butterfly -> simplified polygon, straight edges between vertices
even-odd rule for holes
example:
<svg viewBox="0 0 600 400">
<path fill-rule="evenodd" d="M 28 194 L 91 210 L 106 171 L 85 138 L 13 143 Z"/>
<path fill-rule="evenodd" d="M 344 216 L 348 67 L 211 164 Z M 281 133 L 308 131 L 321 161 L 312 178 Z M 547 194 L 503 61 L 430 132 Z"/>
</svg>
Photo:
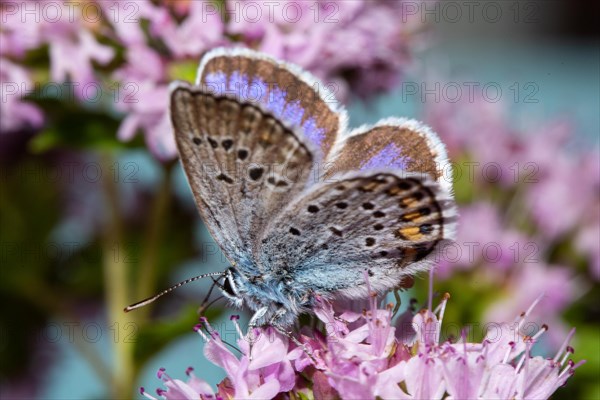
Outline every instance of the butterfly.
<svg viewBox="0 0 600 400">
<path fill-rule="evenodd" d="M 251 50 L 218 48 L 207 53 L 201 60 L 195 85 L 177 81 L 171 85 L 170 112 L 180 158 L 200 213 L 209 231 L 232 265 L 227 271 L 202 276 L 217 276 L 223 279 L 219 286 L 226 297 L 236 306 L 250 308 L 254 312 L 249 327 L 269 325 L 284 331 L 294 324 L 300 314 L 313 311 L 317 299 L 364 298 L 368 296 L 366 273 L 371 290 L 381 293 L 398 288 L 406 278 L 431 268 L 434 256 L 442 243 L 453 237 L 456 223 L 456 209 L 448 176 L 449 166 L 444 146 L 436 135 L 426 126 L 413 120 L 391 118 L 349 131 L 346 111 L 334 101 L 333 94 L 316 78 L 299 67 Z"/>
</svg>

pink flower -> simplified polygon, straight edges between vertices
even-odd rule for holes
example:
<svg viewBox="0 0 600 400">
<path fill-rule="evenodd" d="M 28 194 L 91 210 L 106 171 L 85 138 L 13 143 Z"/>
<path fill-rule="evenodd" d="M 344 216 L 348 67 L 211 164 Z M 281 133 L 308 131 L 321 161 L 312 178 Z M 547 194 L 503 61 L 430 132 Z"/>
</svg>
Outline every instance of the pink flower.
<svg viewBox="0 0 600 400">
<path fill-rule="evenodd" d="M 317 315 L 327 323 L 344 320 L 343 326 L 334 323 L 329 335 L 324 338 L 317 329 L 311 339 L 303 335 L 301 338 L 306 348 L 290 346 L 287 340 L 271 328 L 256 329 L 251 334 L 258 335 L 251 348 L 233 317 L 240 339 L 237 343 L 242 356 L 235 356 L 204 319 L 203 323 L 210 333 L 210 337 L 196 329 L 206 341 L 205 354 L 209 360 L 223 368 L 229 377 L 218 386 L 219 391 L 215 394 L 209 386 L 188 371 L 188 382 L 172 379 L 161 370 L 159 374 L 168 390 L 159 389 L 157 393 L 166 399 L 249 398 L 272 398 L 281 393 L 293 392 L 309 397 L 323 395 L 345 399 L 391 398 L 404 399 L 462 399 L 467 398 L 480 399 L 495 398 L 500 399 L 547 398 L 566 382 L 583 361 L 576 364 L 568 359 L 574 350 L 568 345 L 575 331 L 570 332 L 553 359 L 545 359 L 531 356 L 531 348 L 548 329 L 545 325 L 529 336 L 522 333 L 539 298 L 511 324 L 505 323 L 494 324 L 481 344 L 467 342 L 464 332 L 459 342 L 443 341 L 441 337 L 443 318 L 449 295 L 445 295 L 436 310 L 423 309 L 413 317 L 411 338 L 399 343 L 395 336 L 395 328 L 390 308 L 379 309 L 374 295 L 370 301 L 370 310 L 358 313 L 348 311 L 336 316 L 330 306 L 322 300 Z M 312 380 L 312 392 L 301 383 L 307 379 Z M 146 397 L 153 397 L 141 390 Z"/>
<path fill-rule="evenodd" d="M 324 322 L 329 325 L 333 324 L 334 329 L 328 329 L 328 335 L 322 351 L 318 353 L 322 358 L 324 371 L 331 385 L 343 399 L 359 399 L 370 398 L 378 395 L 374 390 L 382 385 L 380 381 L 385 380 L 386 375 L 379 375 L 399 362 L 402 355 L 408 355 L 401 352 L 396 356 L 397 344 L 395 333 L 396 329 L 393 325 L 391 307 L 381 310 L 376 307 L 376 296 L 371 296 L 370 301 L 370 310 L 359 314 L 352 312 L 345 312 L 338 318 L 357 327 L 351 330 L 344 326 L 340 327 L 332 308 L 328 307 L 326 302 L 321 301 L 321 310 L 317 311 L 317 316 Z"/>
<path fill-rule="evenodd" d="M 213 330 L 205 319 L 205 324 L 211 335 L 210 340 L 200 329 L 196 331 L 208 341 L 205 347 L 205 354 L 208 359 L 225 370 L 234 388 L 235 398 L 273 398 L 277 393 L 290 391 L 294 387 L 295 381 L 295 374 L 288 356 L 288 341 L 272 328 L 256 329 L 249 334 L 253 336 L 251 347 L 248 338 L 241 335 L 241 331 L 237 322 L 237 316 L 232 319 L 240 335 L 238 344 L 243 356 L 239 359 L 235 356 L 231 352 L 221 340 L 217 332 Z"/>
<path fill-rule="evenodd" d="M 425 119 L 435 131 L 439 132 L 451 155 L 466 153 L 475 158 L 474 162 L 484 163 L 492 161 L 504 160 L 503 165 L 509 157 L 513 140 L 513 133 L 507 123 L 508 119 L 504 105 L 500 103 L 492 103 L 487 101 L 481 96 L 475 96 L 471 98 L 463 95 L 458 102 L 433 102 L 425 111 Z M 480 179 L 482 174 L 478 173 L 475 178 Z"/>
<path fill-rule="evenodd" d="M 597 152 L 579 151 L 574 154 L 564 149 L 573 138 L 573 127 L 565 121 L 552 121 L 541 124 L 538 128 L 521 131 L 512 128 L 508 117 L 506 104 L 489 102 L 480 97 L 470 99 L 464 95 L 460 102 L 452 103 L 448 102 L 434 103 L 427 110 L 427 120 L 442 137 L 454 158 L 468 156 L 469 161 L 476 163 L 474 181 L 477 185 L 477 194 L 489 192 L 489 188 L 501 185 L 505 188 L 519 188 L 520 194 L 510 205 L 517 215 L 509 214 L 509 218 L 515 219 L 522 224 L 524 220 L 531 219 L 535 224 L 540 237 L 549 241 L 562 240 L 567 235 L 577 230 L 581 223 L 591 218 L 598 224 L 600 213 L 596 212 L 599 206 L 598 188 L 600 184 Z M 465 183 L 469 172 L 467 164 L 458 164 L 457 169 Z M 573 176 L 577 176 L 578 186 L 571 185 Z"/>
<path fill-rule="evenodd" d="M 454 399 L 473 398 L 498 398 L 502 399 L 525 398 L 548 398 L 558 387 L 562 386 L 573 372 L 581 363 L 576 365 L 566 360 L 572 351 L 567 345 L 572 336 L 572 332 L 553 360 L 546 360 L 540 357 L 531 357 L 530 352 L 531 346 L 547 330 L 545 326 L 534 335 L 530 337 L 520 333 L 533 306 L 511 325 L 505 323 L 496 325 L 496 329 L 488 333 L 483 343 L 466 343 L 464 334 L 459 343 L 441 342 L 440 335 L 444 311 L 449 297 L 446 295 L 435 313 L 425 309 L 414 317 L 413 324 L 417 333 L 416 338 L 417 354 L 392 369 L 396 386 L 378 387 L 378 391 L 382 397 L 389 398 L 441 399 L 447 395 Z M 406 391 L 402 390 L 396 383 L 404 380 Z"/>
<path fill-rule="evenodd" d="M 550 154 L 534 159 L 537 170 L 536 182 L 531 183 L 525 199 L 531 211 L 533 219 L 540 226 L 540 234 L 552 241 L 571 233 L 583 224 L 593 221 L 597 225 L 600 220 L 600 197 L 597 192 L 600 185 L 599 157 L 597 152 L 585 152 L 578 156 L 570 154 L 562 149 L 566 143 L 565 139 L 560 140 L 552 139 L 552 135 L 547 136 L 536 135 L 540 138 L 528 146 L 531 153 L 539 152 L 544 155 L 544 146 L 551 148 L 545 151 Z M 571 182 L 576 175 L 578 184 L 574 187 Z M 557 142 L 554 146 L 548 143 Z"/>
<path fill-rule="evenodd" d="M 0 30 L 0 38 L 2 45 L 0 48 L 0 54 L 4 56 L 11 56 L 19 59 L 23 58 L 28 50 L 34 49 L 44 44 L 47 39 L 43 33 L 47 25 L 45 18 L 40 18 L 40 5 L 44 3 L 39 1 L 37 5 L 33 2 L 4 2 L 0 8 L 0 13 L 2 20 L 2 30 Z M 65 15 L 63 11 L 65 11 L 58 2 L 56 5 L 61 15 Z M 29 15 L 23 12 L 28 9 Z M 55 23 L 60 23 L 60 19 Z"/>
<path fill-rule="evenodd" d="M 107 21 L 113 28 L 115 32 L 107 32 L 107 34 L 125 46 L 133 46 L 145 44 L 146 40 L 146 36 L 142 28 L 142 19 L 150 20 L 163 12 L 161 8 L 155 6 L 148 0 L 138 0 L 135 4 L 124 2 L 99 1 L 98 3 Z"/>
<path fill-rule="evenodd" d="M 117 133 L 118 138 L 125 141 L 132 139 L 138 131 L 143 132 L 148 146 L 152 153 L 161 160 L 169 160 L 175 157 L 177 152 L 168 110 L 168 84 L 172 78 L 168 75 L 168 68 L 177 61 L 191 57 L 197 60 L 203 52 L 222 42 L 222 23 L 218 15 L 202 13 L 208 3 L 201 1 L 193 1 L 187 10 L 190 14 L 178 24 L 171 15 L 168 8 L 155 5 L 147 1 L 139 2 L 140 9 L 139 17 L 150 21 L 151 35 L 154 40 L 162 40 L 173 54 L 167 57 L 146 44 L 147 39 L 139 27 L 139 21 L 130 21 L 126 24 L 121 18 L 112 22 L 117 37 L 126 47 L 126 64 L 113 74 L 121 82 L 117 108 L 124 113 L 125 117 Z M 122 9 L 121 16 L 128 10 Z"/>
<path fill-rule="evenodd" d="M 3 7 L 3 18 L 7 18 L 8 29 L 3 38 L 12 44 L 7 52 L 18 57 L 24 56 L 25 52 L 45 44 L 49 45 L 50 69 L 50 75 L 52 80 L 57 83 L 69 81 L 74 84 L 75 93 L 80 99 L 84 99 L 89 85 L 97 82 L 92 61 L 105 65 L 113 59 L 115 52 L 113 48 L 99 43 L 94 35 L 91 24 L 87 23 L 81 16 L 81 7 L 69 7 L 66 3 L 58 2 L 42 1 L 44 2 L 29 2 L 13 3 L 8 6 L 9 10 Z M 48 15 L 43 15 L 44 3 L 50 3 L 53 13 Z"/>
<path fill-rule="evenodd" d="M 550 345 L 555 346 L 560 342 L 566 333 L 567 329 L 559 316 L 577 299 L 578 293 L 585 292 L 585 285 L 575 278 L 573 271 L 565 267 L 553 265 L 547 265 L 542 262 L 532 262 L 520 265 L 517 270 L 508 281 L 504 283 L 506 288 L 503 295 L 486 310 L 485 319 L 489 322 L 506 320 L 533 302 L 540 293 L 544 294 L 543 299 L 532 313 L 534 317 L 543 318 L 552 328 L 548 335 Z"/>
<path fill-rule="evenodd" d="M 257 329 L 248 334 L 255 335 L 251 347 L 247 336 L 243 336 L 237 322 L 238 317 L 233 315 L 232 319 L 240 336 L 238 345 L 242 353 L 240 358 L 233 354 L 206 320 L 202 319 L 204 325 L 209 332 L 209 336 L 202 332 L 202 326 L 198 325 L 195 329 L 206 341 L 204 352 L 207 359 L 224 369 L 232 386 L 225 386 L 232 396 L 220 392 L 219 397 L 242 399 L 255 399 L 272 398 L 279 393 L 291 391 L 295 384 L 296 376 L 288 354 L 288 344 L 287 339 L 278 334 L 271 328 Z M 185 383 L 172 379 L 164 374 L 164 370 L 159 371 L 159 378 L 166 381 L 167 391 L 159 390 L 158 394 L 168 399 L 174 399 L 185 398 L 196 399 L 201 396 L 208 398 L 214 397 L 214 393 L 207 384 L 194 376 L 188 368 L 189 381 Z M 147 397 L 151 397 L 144 392 Z"/>
<path fill-rule="evenodd" d="M 337 1 L 326 3 L 287 1 L 277 3 L 244 1 L 226 2 L 226 9 L 231 16 L 225 30 L 234 35 L 241 35 L 243 43 L 279 58 L 295 63 L 309 70 L 325 82 L 340 100 L 346 100 L 350 92 L 365 97 L 388 90 L 396 85 L 405 66 L 408 62 L 412 41 L 410 24 L 405 23 L 407 19 L 403 14 L 399 2 Z M 250 17 L 249 11 L 256 9 Z"/>
<path fill-rule="evenodd" d="M 149 79 L 136 84 L 127 83 L 122 86 L 122 96 L 117 107 L 127 113 L 117 132 L 117 137 L 122 140 L 131 140 L 139 129 L 145 132 L 146 143 L 153 154 L 162 160 L 170 160 L 176 153 L 176 146 L 168 111 L 168 85 L 158 85 Z"/>
<path fill-rule="evenodd" d="M 587 256 L 590 262 L 590 273 L 591 277 L 598 281 L 600 278 L 600 246 L 598 245 L 600 242 L 600 224 L 598 224 L 596 219 L 593 219 L 583 227 L 575 239 L 577 249 Z"/>
<path fill-rule="evenodd" d="M 205 355 L 210 361 L 224 369 L 228 376 L 226 384 L 222 384 L 216 398 L 255 399 L 274 398 L 278 393 L 291 391 L 295 384 L 296 376 L 288 355 L 288 345 L 287 340 L 270 328 L 253 332 L 256 336 L 252 343 L 251 350 L 246 337 L 240 336 L 238 344 L 242 353 L 241 359 L 235 356 L 221 339 L 218 333 L 213 330 L 205 319 L 204 323 L 210 331 L 210 337 L 203 333 L 200 326 L 194 329 L 207 341 L 205 348 Z M 186 372 L 190 378 L 187 383 L 169 377 L 163 370 L 159 370 L 159 378 L 164 380 L 167 390 L 158 389 L 157 393 L 167 399 L 182 399 L 215 398 L 215 394 L 207 383 L 195 377 L 190 367 Z M 236 316 L 231 317 L 241 335 Z M 142 389 L 142 394 L 149 398 L 154 398 L 147 393 Z"/>
<path fill-rule="evenodd" d="M 25 68 L 14 63 L 0 56 L 0 84 L 2 95 L 2 107 L 0 107 L 0 133 L 19 130 L 25 127 L 39 127 L 43 122 L 43 114 L 36 106 L 21 99 L 29 91 L 33 90 L 33 86 L 29 72 Z"/>
<path fill-rule="evenodd" d="M 486 269 L 486 275 L 495 280 L 504 275 L 509 270 L 523 261 L 529 253 L 525 251 L 531 247 L 538 247 L 534 240 L 516 230 L 505 226 L 501 217 L 499 209 L 492 203 L 480 201 L 460 207 L 461 223 L 458 228 L 457 240 L 451 243 L 439 253 L 439 268 L 436 272 L 443 278 L 450 277 L 453 271 L 472 269 L 478 265 L 484 265 Z"/>
<path fill-rule="evenodd" d="M 114 50 L 110 47 L 100 44 L 94 37 L 90 31 L 85 30 L 81 30 L 73 35 L 57 35 L 50 43 L 51 78 L 56 82 L 62 82 L 69 81 L 73 82 L 76 96 L 85 99 L 86 95 L 86 91 L 89 87 L 97 82 L 92 65 L 92 60 L 102 64 L 107 64 L 114 56 Z"/>
<path fill-rule="evenodd" d="M 176 58 L 192 57 L 196 58 L 206 50 L 228 42 L 223 36 L 223 31 L 224 27 L 220 16 L 211 2 L 202 0 L 191 1 L 188 9 L 186 18 L 179 24 L 175 21 L 165 9 L 161 9 L 152 15 L 152 33 L 157 37 L 163 40 L 164 42 Z"/>
<path fill-rule="evenodd" d="M 160 389 L 160 388 L 156 390 L 157 394 L 167 399 L 180 400 L 185 399 L 192 400 L 196 400 L 200 398 L 205 399 L 214 399 L 215 397 L 214 392 L 209 384 L 195 376 L 193 372 L 193 368 L 189 367 L 186 371 L 186 375 L 189 377 L 187 382 L 171 378 L 166 372 L 164 368 L 160 368 L 156 376 L 163 381 L 168 390 Z M 139 389 L 141 394 L 150 399 L 157 399 L 148 393 L 147 393 L 143 387 Z"/>
</svg>

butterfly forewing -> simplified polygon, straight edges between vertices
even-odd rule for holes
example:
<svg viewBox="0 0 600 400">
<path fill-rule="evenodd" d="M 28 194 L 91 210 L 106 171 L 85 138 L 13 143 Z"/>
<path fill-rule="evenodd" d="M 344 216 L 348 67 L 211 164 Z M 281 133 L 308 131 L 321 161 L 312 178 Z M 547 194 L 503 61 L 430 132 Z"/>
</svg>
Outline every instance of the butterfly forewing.
<svg viewBox="0 0 600 400">
<path fill-rule="evenodd" d="M 210 231 L 228 255 L 238 263 L 245 258 L 250 263 L 250 251 L 256 235 L 261 231 L 266 221 L 300 192 L 306 184 L 310 170 L 302 167 L 311 164 L 312 157 L 309 151 L 295 136 L 279 122 L 251 105 L 239 103 L 230 99 L 191 89 L 179 88 L 172 94 L 172 112 L 177 144 L 182 158 L 184 167 L 201 213 Z"/>
<path fill-rule="evenodd" d="M 254 262 L 260 247 L 260 238 L 266 224 L 303 191 L 310 184 L 309 177 L 317 159 L 324 157 L 331 149 L 341 123 L 345 121 L 345 115 L 337 113 L 311 84 L 315 80 L 308 75 L 291 72 L 287 65 L 257 54 L 241 50 L 222 50 L 204 58 L 200 68 L 198 85 L 194 87 L 181 83 L 172 90 L 171 113 L 177 143 L 184 167 L 201 213 L 210 231 L 230 259 L 252 274 L 259 273 L 261 266 Z"/>
</svg>

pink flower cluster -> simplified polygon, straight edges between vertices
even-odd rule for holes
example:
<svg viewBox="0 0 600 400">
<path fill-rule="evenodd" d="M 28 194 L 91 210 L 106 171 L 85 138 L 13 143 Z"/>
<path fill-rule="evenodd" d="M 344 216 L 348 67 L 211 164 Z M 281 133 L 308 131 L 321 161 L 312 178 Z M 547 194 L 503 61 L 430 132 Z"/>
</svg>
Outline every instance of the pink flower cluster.
<svg viewBox="0 0 600 400">
<path fill-rule="evenodd" d="M 46 0 L 39 2 L 11 2 L 3 3 L 0 9 L 3 25 L 0 31 L 0 77 L 4 99 L 1 115 L 1 132 L 16 130 L 27 126 L 37 128 L 43 123 L 43 116 L 40 110 L 30 103 L 22 100 L 22 97 L 39 89 L 39 82 L 32 78 L 34 71 L 26 67 L 23 62 L 28 52 L 47 45 L 50 64 L 49 81 L 55 83 L 72 82 L 72 93 L 80 100 L 84 97 L 84 91 L 92 84 L 97 82 L 92 61 L 104 66 L 113 59 L 115 52 L 111 47 L 99 43 L 94 34 L 95 25 L 86 25 L 80 15 L 80 10 L 73 10 L 64 2 L 51 2 Z M 53 9 L 52 15 L 46 16 L 41 15 L 44 5 L 51 5 Z M 27 20 L 26 15 L 32 19 Z"/>
<path fill-rule="evenodd" d="M 512 126 L 504 104 L 487 102 L 477 97 L 474 102 L 433 103 L 428 107 L 426 121 L 431 124 L 447 144 L 458 175 L 455 186 L 459 198 L 461 219 L 456 242 L 447 247 L 440 259 L 439 276 L 451 285 L 455 272 L 461 271 L 494 291 L 496 297 L 490 300 L 484 319 L 488 321 L 504 320 L 530 304 L 541 291 L 547 296 L 538 309 L 535 317 L 542 316 L 554 327 L 548 338 L 551 345 L 557 346 L 567 330 L 560 317 L 590 286 L 584 282 L 600 280 L 600 153 L 597 148 L 570 148 L 575 142 L 574 129 L 563 121 L 551 121 L 531 129 L 517 129 Z M 588 265 L 588 272 L 578 273 L 578 258 L 575 253 Z"/>
<path fill-rule="evenodd" d="M 352 93 L 364 96 L 391 89 L 399 82 L 401 72 L 408 61 L 414 29 L 412 18 L 404 15 L 400 2 L 374 1 L 349 1 L 307 2 L 287 0 L 277 2 L 261 1 L 233 1 L 215 2 L 203 0 L 155 3 L 149 0 L 130 2 L 104 1 L 68 4 L 46 0 L 38 3 L 31 1 L 5 3 L 2 7 L 1 56 L 3 92 L 9 94 L 8 106 L 2 108 L 2 131 L 17 130 L 29 125 L 36 127 L 42 125 L 43 117 L 40 110 L 21 98 L 32 91 L 32 84 L 73 82 L 77 102 L 86 103 L 86 91 L 92 83 L 101 82 L 103 91 L 115 92 L 107 96 L 116 101 L 116 108 L 126 116 L 118 132 L 119 139 L 129 140 L 140 131 L 144 133 L 148 147 L 160 159 L 167 160 L 175 157 L 176 151 L 168 116 L 168 83 L 175 79 L 193 80 L 196 65 L 202 54 L 215 46 L 245 46 L 257 49 L 300 65 L 317 75 L 340 100 Z M 44 74 L 26 64 L 26 54 L 43 48 L 47 44 L 51 76 L 39 79 Z M 110 64 L 110 68 L 97 68 Z"/>
<path fill-rule="evenodd" d="M 567 149 L 575 139 L 574 128 L 564 121 L 551 121 L 541 124 L 534 129 L 520 130 L 513 128 L 504 103 L 489 103 L 478 97 L 474 103 L 432 103 L 428 109 L 426 119 L 441 136 L 448 147 L 453 160 L 459 160 L 467 156 L 474 167 L 473 182 L 468 182 L 477 193 L 473 200 L 480 201 L 495 187 L 501 186 L 508 195 L 517 190 L 513 203 L 507 204 L 508 214 L 501 220 L 523 224 L 530 223 L 533 236 L 544 242 L 554 244 L 570 236 L 577 236 L 577 246 L 590 257 L 590 275 L 600 280 L 600 250 L 597 246 L 593 249 L 587 244 L 600 241 L 600 168 L 600 153 L 597 146 L 578 149 Z M 457 165 L 463 178 L 468 174 L 468 167 L 458 161 Z M 495 223 L 487 226 L 496 233 Z M 577 186 L 572 185 L 575 176 L 577 180 Z"/>
<path fill-rule="evenodd" d="M 253 343 L 251 347 L 233 317 L 239 336 L 238 345 L 241 355 L 236 357 L 205 319 L 196 329 L 206 342 L 205 354 L 208 359 L 224 369 L 228 377 L 219 384 L 216 393 L 209 384 L 194 375 L 191 368 L 187 369 L 188 381 L 171 378 L 162 368 L 158 374 L 167 389 L 157 389 L 158 396 L 168 399 L 271 399 L 282 393 L 294 392 L 297 398 L 332 398 L 338 396 L 343 399 L 441 399 L 447 396 L 456 399 L 520 399 L 527 398 L 546 399 L 565 383 L 582 361 L 576 364 L 569 359 L 574 350 L 568 346 L 574 331 L 570 333 L 553 359 L 531 356 L 531 348 L 547 329 L 544 324 L 533 337 L 520 333 L 531 311 L 540 299 L 511 324 L 496 324 L 481 343 L 468 343 L 464 333 L 457 343 L 441 339 L 442 322 L 449 295 L 445 295 L 436 310 L 425 309 L 413 315 L 410 309 L 394 323 L 391 305 L 384 309 L 377 309 L 375 295 L 371 299 L 370 309 L 359 313 L 347 311 L 336 317 L 331 306 L 325 303 L 317 313 L 329 329 L 326 337 L 316 330 L 309 336 L 301 335 L 302 347 L 289 344 L 287 338 L 269 328 L 255 330 Z M 401 329 L 397 324 L 412 317 L 411 329 Z M 149 399 L 155 398 L 142 388 L 141 393 Z M 202 325 L 208 330 L 208 335 L 202 332 Z M 407 337 L 399 338 L 399 330 Z"/>
</svg>

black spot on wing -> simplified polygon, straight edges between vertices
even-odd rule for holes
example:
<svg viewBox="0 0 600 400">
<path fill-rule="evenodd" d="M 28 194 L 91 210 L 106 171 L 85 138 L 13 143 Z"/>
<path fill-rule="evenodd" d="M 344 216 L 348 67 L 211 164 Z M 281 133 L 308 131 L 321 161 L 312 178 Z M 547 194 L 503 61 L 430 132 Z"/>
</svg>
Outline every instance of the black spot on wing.
<svg viewBox="0 0 600 400">
<path fill-rule="evenodd" d="M 232 178 L 225 174 L 221 173 L 216 178 L 217 180 L 227 182 L 225 183 L 231 184 L 234 182 Z"/>
<path fill-rule="evenodd" d="M 218 147 L 218 142 L 213 139 L 214 138 L 208 137 L 207 139 L 212 148 L 214 148 L 214 149 Z"/>
<path fill-rule="evenodd" d="M 419 229 L 420 233 L 425 234 L 429 234 L 433 232 L 434 228 L 431 224 L 423 224 L 419 226 Z"/>
<path fill-rule="evenodd" d="M 239 159 L 241 160 L 245 160 L 248 156 L 248 151 L 244 149 L 240 149 L 237 154 Z"/>
<path fill-rule="evenodd" d="M 227 151 L 232 148 L 233 144 L 233 140 L 229 139 L 226 139 L 221 142 L 223 148 Z"/>
<path fill-rule="evenodd" d="M 342 237 L 342 231 L 334 227 L 330 227 L 329 230 L 335 235 L 339 237 Z"/>
<path fill-rule="evenodd" d="M 257 168 L 251 168 L 249 171 L 249 175 L 252 180 L 256 181 L 260 179 L 263 174 L 264 170 L 264 169 L 260 167 L 255 167 Z"/>
</svg>

